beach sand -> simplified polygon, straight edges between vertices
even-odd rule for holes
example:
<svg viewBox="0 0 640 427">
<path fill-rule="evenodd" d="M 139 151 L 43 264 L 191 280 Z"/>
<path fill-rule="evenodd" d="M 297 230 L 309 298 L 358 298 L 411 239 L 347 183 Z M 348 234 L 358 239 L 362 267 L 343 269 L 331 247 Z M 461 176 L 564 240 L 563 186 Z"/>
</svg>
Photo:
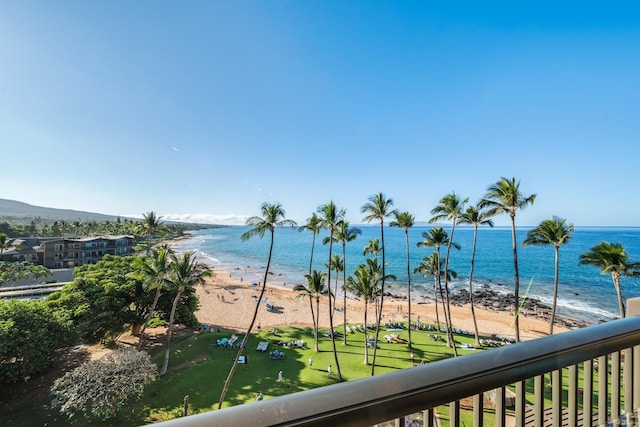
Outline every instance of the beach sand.
<svg viewBox="0 0 640 427">
<path fill-rule="evenodd" d="M 261 286 L 253 286 L 234 277 L 227 271 L 214 267 L 214 277 L 207 279 L 206 284 L 197 288 L 197 293 L 200 299 L 200 309 L 195 313 L 200 322 L 221 330 L 245 331 L 252 318 Z M 297 299 L 298 293 L 292 290 L 292 284 L 271 286 L 267 280 L 267 288 L 263 297 L 268 299 L 260 305 L 255 327 L 266 328 L 290 326 L 313 326 L 308 298 Z M 479 330 L 481 335 L 489 336 L 493 334 L 507 338 L 515 337 L 512 312 L 494 311 L 475 307 L 475 311 Z M 384 305 L 383 322 L 406 322 L 408 318 L 408 305 L 406 300 L 389 297 L 384 297 Z M 520 315 L 520 338 L 524 340 L 546 336 L 549 329 L 548 322 L 532 316 L 528 317 Z M 432 300 L 418 298 L 417 303 L 412 300 L 412 321 L 435 324 L 436 319 L 435 306 Z M 462 306 L 451 306 L 453 327 L 473 332 L 470 304 Z M 347 324 L 364 324 L 364 303 L 354 298 L 347 298 Z M 322 297 L 320 308 L 320 327 L 329 328 L 328 303 L 327 297 Z M 334 327 L 339 328 L 343 322 L 343 311 L 335 311 Z M 368 323 L 374 323 L 374 307 L 371 303 L 368 308 Z M 564 332 L 568 329 L 554 324 L 554 334 Z M 444 319 L 441 306 L 439 303 L 440 321 L 444 326 Z M 276 307 L 272 312 L 266 310 L 266 303 Z M 338 297 L 337 307 L 342 308 L 342 297 Z"/>
</svg>

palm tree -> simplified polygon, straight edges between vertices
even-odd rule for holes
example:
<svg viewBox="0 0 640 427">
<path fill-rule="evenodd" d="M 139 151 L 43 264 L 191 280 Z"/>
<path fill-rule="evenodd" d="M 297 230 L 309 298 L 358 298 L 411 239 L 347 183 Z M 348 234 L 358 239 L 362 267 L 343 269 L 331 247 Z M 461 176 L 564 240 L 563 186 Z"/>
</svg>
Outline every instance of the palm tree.
<svg viewBox="0 0 640 427">
<path fill-rule="evenodd" d="M 146 251 L 147 255 L 151 252 L 151 243 L 153 236 L 154 232 L 161 226 L 161 222 L 162 216 L 158 216 L 154 211 L 150 211 L 143 214 L 143 219 L 137 223 L 137 229 L 140 233 L 144 233 L 146 235 L 147 243 L 147 247 Z"/>
<path fill-rule="evenodd" d="M 448 247 L 451 240 L 451 247 L 460 250 L 460 245 L 452 241 L 443 227 L 436 227 L 422 233 L 423 240 L 417 243 L 418 247 L 436 247 L 436 254 L 437 258 L 436 267 L 441 265 L 442 261 L 441 256 L 441 247 L 445 245 Z M 437 285 L 437 293 L 439 293 L 443 308 L 445 318 L 445 322 L 447 329 L 451 329 L 446 312 L 446 307 L 444 299 L 444 291 L 442 287 L 440 270 L 442 270 L 442 267 L 438 267 L 436 279 Z M 436 296 L 436 316 L 437 314 L 437 294 Z M 438 331 L 440 331 L 440 325 L 438 321 Z M 450 339 L 449 334 L 447 334 L 447 341 Z"/>
<path fill-rule="evenodd" d="M 321 219 L 322 228 L 327 228 L 329 231 L 328 244 L 329 242 L 329 254 L 327 282 L 329 285 L 331 281 L 331 271 L 332 247 L 334 239 L 334 235 L 337 225 L 343 220 L 346 213 L 345 209 L 338 209 L 333 201 L 321 206 L 316 210 Z M 342 378 L 335 341 L 335 334 L 333 322 L 333 308 L 331 295 L 329 295 L 329 311 L 330 331 L 337 373 L 339 382 Z"/>
<path fill-rule="evenodd" d="M 336 229 L 336 234 L 335 239 L 342 244 L 342 256 L 344 264 L 343 273 L 343 344 L 346 345 L 347 341 L 346 327 L 347 321 L 347 301 L 346 280 L 347 282 L 346 273 L 347 266 L 346 251 L 346 244 L 349 242 L 354 241 L 361 232 L 360 228 L 354 227 L 349 227 L 349 221 L 343 220 L 338 225 Z"/>
<path fill-rule="evenodd" d="M 414 268 L 414 273 L 421 273 L 425 278 L 432 277 L 434 278 L 434 290 L 436 305 L 436 320 L 439 333 L 440 331 L 440 325 L 437 307 L 438 289 L 438 278 L 443 274 L 442 267 L 442 262 L 437 252 L 433 252 L 430 256 L 424 257 L 418 267 Z M 447 273 L 449 279 L 457 277 L 457 273 L 452 270 L 448 270 Z M 442 297 L 442 289 L 440 289 L 441 299 Z"/>
<path fill-rule="evenodd" d="M 301 298 L 308 297 L 309 299 L 312 318 L 314 329 L 315 352 L 319 352 L 318 343 L 318 331 L 320 296 L 327 293 L 324 283 L 325 279 L 325 273 L 317 270 L 314 270 L 312 274 L 305 274 L 305 278 L 307 279 L 307 286 L 299 284 L 294 287 L 293 290 L 299 293 L 297 298 Z M 316 302 L 316 311 L 315 316 L 313 309 L 313 298 Z"/>
<path fill-rule="evenodd" d="M 374 376 L 376 358 L 378 345 L 377 344 L 378 341 L 384 300 L 385 278 L 385 263 L 386 265 L 385 254 L 384 227 L 384 219 L 392 215 L 394 211 L 390 208 L 393 206 L 393 200 L 387 197 L 381 192 L 370 197 L 368 202 L 361 207 L 361 213 L 365 214 L 363 220 L 369 223 L 376 220 L 380 222 L 381 236 L 382 274 L 380 301 L 380 309 L 377 315 L 375 341 L 371 375 Z"/>
<path fill-rule="evenodd" d="M 592 247 L 587 253 L 580 254 L 579 265 L 592 265 L 600 269 L 602 274 L 611 274 L 612 279 L 617 295 L 621 317 L 625 319 L 625 307 L 623 297 L 621 291 L 620 280 L 622 276 L 629 276 L 636 277 L 640 276 L 640 262 L 630 262 L 626 251 L 620 243 L 613 244 L 606 242 L 602 242 Z"/>
<path fill-rule="evenodd" d="M 363 256 L 370 255 L 374 255 L 375 262 L 378 263 L 378 255 L 381 251 L 380 242 L 379 238 L 375 238 L 370 240 L 363 250 Z M 378 317 L 379 307 L 378 300 L 379 292 L 374 301 L 375 316 L 376 320 Z"/>
<path fill-rule="evenodd" d="M 163 366 L 159 373 L 160 376 L 164 375 L 167 371 L 169 359 L 171 339 L 176 309 L 179 301 L 185 291 L 196 286 L 204 283 L 206 277 L 210 277 L 213 273 L 207 265 L 197 261 L 195 252 L 186 252 L 180 258 L 175 254 L 171 253 L 170 272 L 169 276 L 166 280 L 166 283 L 177 290 L 171 309 L 167 331 L 167 341 Z"/>
<path fill-rule="evenodd" d="M 160 249 L 153 249 L 151 256 L 134 258 L 133 267 L 138 270 L 133 276 L 138 279 L 143 281 L 145 289 L 149 290 L 155 288 L 155 294 L 153 302 L 146 317 L 140 333 L 139 341 L 137 345 L 138 350 L 142 347 L 144 339 L 144 333 L 154 313 L 162 291 L 164 287 L 169 281 L 169 267 L 170 257 L 173 252 L 167 245 L 163 245 Z"/>
<path fill-rule="evenodd" d="M 451 242 L 454 235 L 456 222 L 458 217 L 462 212 L 469 198 L 461 199 L 455 192 L 442 197 L 437 206 L 432 209 L 431 214 L 434 215 L 428 222 L 433 223 L 445 219 L 451 220 L 451 229 L 450 236 L 445 257 L 445 263 L 444 270 L 447 271 L 450 257 Z M 448 318 L 449 327 L 447 332 L 450 336 L 450 342 L 453 348 L 454 356 L 457 357 L 457 351 L 452 329 L 452 322 L 450 306 L 450 298 L 448 282 L 448 275 L 445 275 L 445 282 L 444 286 L 445 290 L 447 309 L 446 314 Z"/>
<path fill-rule="evenodd" d="M 335 283 L 334 287 L 335 291 L 330 293 L 330 298 L 333 297 L 334 305 L 334 311 L 337 307 L 337 303 L 335 299 L 337 295 L 338 285 L 339 272 L 344 271 L 344 260 L 338 254 L 334 254 L 331 259 L 330 264 L 326 267 L 330 270 L 334 270 L 336 274 L 335 279 Z M 333 317 L 334 312 L 331 312 L 329 316 Z"/>
<path fill-rule="evenodd" d="M 513 178 L 509 179 L 502 177 L 499 181 L 489 187 L 483 199 L 478 206 L 481 210 L 487 208 L 486 214 L 488 218 L 503 213 L 508 213 L 511 219 L 512 239 L 515 278 L 514 293 L 515 305 L 516 303 L 514 322 L 516 343 L 520 341 L 519 324 L 519 311 L 521 304 L 519 294 L 519 270 L 518 265 L 516 236 L 515 219 L 517 211 L 526 208 L 526 206 L 535 203 L 536 193 L 529 196 L 523 195 L 520 191 L 520 182 Z"/>
<path fill-rule="evenodd" d="M 395 220 L 390 223 L 390 227 L 398 227 L 403 229 L 405 233 L 406 259 L 407 263 L 407 288 L 408 310 L 408 347 L 412 348 L 411 339 L 411 280 L 410 257 L 408 231 L 415 223 L 415 217 L 407 211 L 401 212 L 394 211 L 393 213 Z"/>
<path fill-rule="evenodd" d="M 347 278 L 346 288 L 358 298 L 362 299 L 364 306 L 364 324 L 366 329 L 367 321 L 367 310 L 369 302 L 375 299 L 377 291 L 377 281 L 371 269 L 366 264 L 362 264 L 354 271 L 354 275 Z M 364 364 L 368 364 L 368 348 L 369 348 L 367 335 L 365 332 L 364 337 Z M 371 259 L 367 259 L 369 265 L 376 262 Z"/>
<path fill-rule="evenodd" d="M 560 245 L 568 243 L 574 230 L 573 224 L 567 224 L 565 219 L 554 216 L 552 219 L 544 220 L 535 228 L 529 231 L 527 237 L 522 243 L 523 247 L 530 246 L 542 246 L 553 245 L 555 254 L 554 273 L 554 292 L 551 316 L 550 320 L 549 333 L 551 336 L 553 333 L 553 327 L 557 304 L 557 300 L 559 281 L 559 249 Z"/>
<path fill-rule="evenodd" d="M 312 272 L 313 257 L 314 253 L 315 241 L 317 235 L 321 229 L 321 222 L 319 217 L 314 212 L 307 220 L 306 224 L 298 228 L 298 231 L 301 232 L 307 230 L 311 232 L 313 236 L 309 267 L 309 274 L 313 273 Z"/>
<path fill-rule="evenodd" d="M 238 364 L 239 356 L 243 353 L 246 343 L 257 318 L 260 305 L 266 289 L 266 285 L 273 251 L 274 235 L 276 227 L 287 226 L 296 227 L 296 221 L 285 219 L 285 211 L 279 202 L 270 204 L 265 202 L 261 206 L 261 212 L 262 216 L 253 216 L 247 219 L 245 224 L 252 228 L 241 235 L 241 240 L 245 241 L 255 236 L 263 238 L 267 230 L 270 234 L 270 243 L 267 264 L 265 270 L 261 291 L 256 303 L 253 316 L 244 338 L 241 343 L 237 356 L 235 358 L 227 378 L 224 384 L 217 409 L 221 409 L 227 391 Z"/>
<path fill-rule="evenodd" d="M 487 225 L 491 227 L 494 225 L 492 220 L 486 218 L 486 213 L 476 206 L 469 206 L 466 211 L 459 216 L 458 221 L 459 224 L 472 224 L 474 229 L 469 280 L 469 292 L 470 304 L 474 326 L 475 345 L 480 346 L 479 335 L 479 331 L 474 306 L 473 276 L 475 263 L 475 259 L 478 225 Z"/>
</svg>

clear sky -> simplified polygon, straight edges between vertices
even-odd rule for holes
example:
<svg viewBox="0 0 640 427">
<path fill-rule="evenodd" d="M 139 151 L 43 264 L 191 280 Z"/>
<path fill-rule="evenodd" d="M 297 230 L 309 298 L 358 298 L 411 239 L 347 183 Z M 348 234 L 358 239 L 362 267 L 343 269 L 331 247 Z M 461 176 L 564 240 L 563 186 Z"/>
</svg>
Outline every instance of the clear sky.
<svg viewBox="0 0 640 427">
<path fill-rule="evenodd" d="M 0 1 L 0 197 L 43 206 L 125 215 L 154 211 L 170 219 L 179 214 L 201 214 L 190 219 L 226 222 L 258 214 L 262 202 L 281 202 L 289 218 L 302 222 L 320 205 L 333 200 L 354 224 L 361 222 L 360 206 L 380 190 L 423 222 L 441 197 L 453 191 L 475 203 L 501 176 L 517 178 L 525 195 L 537 193 L 536 203 L 517 215 L 518 225 L 534 225 L 556 214 L 576 225 L 640 225 L 640 1 L 537 1 L 533 2 L 377 1 L 58 1 Z M 507 216 L 496 220 L 497 225 L 508 225 Z"/>
</svg>

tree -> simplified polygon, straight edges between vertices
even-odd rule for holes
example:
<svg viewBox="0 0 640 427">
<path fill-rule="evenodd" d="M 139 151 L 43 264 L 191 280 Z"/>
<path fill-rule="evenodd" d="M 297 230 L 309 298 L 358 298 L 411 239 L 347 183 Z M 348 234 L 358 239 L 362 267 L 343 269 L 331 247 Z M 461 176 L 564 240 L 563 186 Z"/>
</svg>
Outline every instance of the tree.
<svg viewBox="0 0 640 427">
<path fill-rule="evenodd" d="M 335 299 L 337 295 L 339 273 L 345 270 L 344 261 L 342 257 L 338 254 L 334 254 L 331 259 L 330 264 L 326 267 L 330 270 L 334 270 L 336 274 L 335 279 L 334 292 L 329 292 L 329 297 L 333 299 L 334 303 L 333 308 L 334 306 L 334 311 L 337 307 L 337 303 Z M 330 315 L 333 319 L 334 312 L 330 312 Z"/>
<path fill-rule="evenodd" d="M 449 331 L 451 327 L 446 311 L 444 292 L 441 281 L 441 275 L 440 273 L 442 269 L 441 265 L 443 261 L 441 257 L 441 247 L 445 245 L 448 247 L 450 246 L 460 250 L 460 245 L 452 241 L 443 227 L 436 227 L 422 233 L 423 240 L 417 243 L 417 247 L 435 247 L 437 260 L 436 264 L 437 268 L 437 274 L 436 279 L 438 292 L 443 306 L 443 313 L 445 317 L 445 323 Z M 447 340 L 449 343 L 450 336 L 447 332 Z M 436 297 L 436 317 L 437 315 L 437 295 Z M 440 325 L 438 322 L 438 331 L 440 331 Z"/>
<path fill-rule="evenodd" d="M 9 243 L 7 234 L 3 233 L 0 232 L 0 256 L 2 256 L 3 252 L 10 247 L 10 243 Z"/>
<path fill-rule="evenodd" d="M 24 261 L 9 262 L 5 261 L 0 261 L 0 286 L 4 285 L 4 284 L 32 278 L 36 279 L 42 277 L 46 277 L 52 275 L 52 272 L 45 266 L 34 264 Z"/>
<path fill-rule="evenodd" d="M 162 216 L 158 216 L 154 211 L 150 211 L 143 214 L 142 220 L 137 224 L 136 229 L 137 231 L 146 235 L 147 243 L 147 247 L 146 251 L 147 255 L 151 252 L 151 242 L 155 231 L 161 227 L 161 222 Z"/>
<path fill-rule="evenodd" d="M 75 331 L 67 313 L 63 310 L 53 310 L 41 301 L 0 300 L 0 383 L 8 383 L 17 381 L 42 371 L 48 367 L 51 360 L 51 353 L 58 348 L 71 344 L 75 337 Z"/>
<path fill-rule="evenodd" d="M 546 246 L 550 245 L 554 247 L 555 258 L 554 267 L 554 291 L 552 309 L 549 328 L 549 334 L 553 335 L 553 327 L 557 305 L 557 301 L 559 282 L 559 246 L 568 243 L 574 230 L 573 224 L 567 224 L 565 219 L 554 216 L 552 219 L 544 220 L 535 228 L 529 231 L 527 237 L 522 243 L 523 247 L 530 246 Z"/>
<path fill-rule="evenodd" d="M 621 317 L 626 318 L 625 307 L 620 284 L 620 280 L 622 276 L 636 277 L 640 276 L 640 262 L 632 262 L 628 260 L 628 256 L 626 251 L 620 243 L 602 242 L 592 247 L 588 252 L 580 254 L 579 265 L 591 265 L 600 269 L 602 274 L 611 274 L 612 279 L 617 295 Z"/>
<path fill-rule="evenodd" d="M 458 221 L 459 224 L 472 224 L 474 229 L 469 280 L 469 290 L 470 304 L 474 326 L 475 345 L 480 347 L 479 332 L 474 306 L 473 276 L 475 263 L 475 259 L 478 225 L 487 225 L 493 228 L 493 222 L 491 219 L 487 219 L 485 212 L 480 209 L 476 206 L 467 207 L 467 210 L 459 216 Z"/>
<path fill-rule="evenodd" d="M 306 224 L 298 228 L 299 233 L 305 230 L 310 231 L 313 235 L 311 251 L 309 267 L 309 271 L 308 275 L 312 273 L 312 268 L 316 236 L 320 232 L 321 228 L 321 221 L 319 217 L 314 212 L 307 220 Z"/>
<path fill-rule="evenodd" d="M 512 238 L 512 243 L 514 266 L 515 282 L 514 286 L 515 310 L 514 322 L 516 343 L 520 341 L 519 318 L 519 312 L 521 305 L 519 294 L 519 273 L 517 251 L 515 220 L 517 211 L 523 209 L 527 206 L 534 203 L 537 194 L 526 196 L 520 191 L 520 182 L 513 178 L 509 179 L 502 177 L 499 181 L 489 187 L 483 199 L 478 206 L 481 210 L 487 208 L 486 215 L 490 217 L 505 213 L 509 214 L 511 220 Z"/>
<path fill-rule="evenodd" d="M 374 255 L 374 259 L 377 264 L 378 260 L 378 255 L 381 251 L 380 242 L 379 238 L 375 238 L 370 240 L 363 250 L 363 256 L 370 255 Z M 379 292 L 374 300 L 375 318 L 377 319 L 380 308 L 378 302 Z"/>
<path fill-rule="evenodd" d="M 163 366 L 160 371 L 159 375 L 164 375 L 167 371 L 170 353 L 171 338 L 175 317 L 175 312 L 181 297 L 186 289 L 191 289 L 198 285 L 204 284 L 205 278 L 209 277 L 213 274 L 208 265 L 198 262 L 194 252 L 187 252 L 179 256 L 174 253 L 170 254 L 171 261 L 169 265 L 169 272 L 168 276 L 165 280 L 167 284 L 177 290 L 171 309 L 167 331 L 167 339 Z"/>
<path fill-rule="evenodd" d="M 393 213 L 395 220 L 390 223 L 390 227 L 398 227 L 403 229 L 405 233 L 406 260 L 407 264 L 407 289 L 408 311 L 408 347 L 412 348 L 411 333 L 411 280 L 410 257 L 409 246 L 408 231 L 415 223 L 415 217 L 407 211 L 401 212 L 394 211 Z"/>
<path fill-rule="evenodd" d="M 451 220 L 451 229 L 450 236 L 445 257 L 445 265 L 444 270 L 447 271 L 450 257 L 451 242 L 454 236 L 456 222 L 458 217 L 462 212 L 469 198 L 462 199 L 454 193 L 445 195 L 441 198 L 438 205 L 432 209 L 431 214 L 434 215 L 428 222 L 433 223 L 445 219 Z M 447 308 L 446 313 L 448 320 L 449 327 L 447 332 L 450 337 L 450 343 L 452 346 L 455 358 L 457 355 L 457 351 L 454 338 L 450 306 L 450 296 L 448 282 L 448 275 L 445 275 L 445 282 L 444 284 Z"/>
<path fill-rule="evenodd" d="M 375 372 L 375 365 L 378 345 L 377 344 L 378 341 L 384 300 L 385 278 L 385 263 L 386 265 L 385 254 L 384 225 L 384 219 L 392 215 L 394 211 L 390 208 L 393 206 L 393 200 L 387 197 L 381 192 L 370 197 L 368 202 L 361 207 L 361 213 L 365 214 L 363 220 L 369 223 L 376 220 L 380 222 L 381 238 L 382 272 L 381 290 L 380 299 L 380 308 L 376 323 L 376 328 L 375 341 L 371 374 L 373 376 Z"/>
<path fill-rule="evenodd" d="M 330 284 L 331 280 L 331 269 L 332 249 L 334 238 L 334 234 L 337 226 L 344 218 L 346 211 L 338 208 L 332 200 L 328 203 L 320 206 L 317 211 L 321 220 L 322 227 L 329 230 L 329 253 L 327 283 Z M 342 377 L 335 341 L 335 334 L 333 322 L 333 308 L 331 295 L 329 295 L 329 311 L 330 335 L 331 337 L 335 363 L 337 372 L 338 380 L 342 382 Z"/>
<path fill-rule="evenodd" d="M 286 226 L 296 227 L 295 221 L 285 219 L 285 209 L 278 203 L 263 203 L 261 207 L 262 217 L 258 216 L 253 216 L 247 219 L 246 225 L 254 228 L 252 228 L 241 235 L 241 240 L 245 241 L 255 236 L 262 238 L 268 230 L 270 237 L 270 243 L 268 257 L 261 289 L 259 296 L 257 300 L 252 319 L 245 335 L 245 339 L 242 340 L 237 356 L 234 360 L 228 376 L 224 384 L 217 409 L 221 408 L 238 363 L 239 357 L 244 350 L 248 338 L 257 318 L 259 308 L 266 289 L 266 285 L 272 256 L 275 230 L 277 227 Z"/>
<path fill-rule="evenodd" d="M 367 323 L 367 308 L 369 303 L 375 299 L 377 292 L 377 284 L 372 270 L 369 266 L 376 263 L 376 261 L 372 259 L 367 260 L 368 265 L 362 264 L 355 270 L 353 276 L 348 277 L 346 285 L 346 289 L 353 293 L 356 297 L 362 299 L 364 306 L 364 324 L 366 329 Z M 364 333 L 364 364 L 368 364 L 368 347 L 369 349 L 367 333 Z"/>
<path fill-rule="evenodd" d="M 298 298 L 303 298 L 308 297 L 309 299 L 314 331 L 315 352 L 319 352 L 318 343 L 318 330 L 319 314 L 320 296 L 327 293 L 328 291 L 324 284 L 325 278 L 325 273 L 317 270 L 313 270 L 312 274 L 305 274 L 305 278 L 307 279 L 307 286 L 299 284 L 292 289 L 298 293 Z M 313 305 L 313 298 L 316 302 L 316 313 L 314 316 Z"/>
<path fill-rule="evenodd" d="M 174 252 L 167 245 L 163 245 L 161 248 L 152 250 L 151 256 L 141 257 L 137 257 L 133 262 L 133 267 L 139 270 L 133 274 L 136 278 L 142 281 L 146 290 L 153 290 L 155 287 L 155 294 L 153 302 L 145 318 L 144 323 L 140 332 L 139 341 L 137 345 L 138 350 L 142 347 L 144 339 L 144 333 L 155 311 L 163 289 L 169 280 L 169 267 L 170 255 Z"/>
<path fill-rule="evenodd" d="M 70 417 L 80 413 L 89 418 L 93 417 L 97 418 L 114 417 L 117 411 L 130 397 L 140 398 L 146 385 L 150 383 L 156 375 L 157 367 L 151 360 L 149 354 L 132 349 L 118 349 L 106 354 L 98 360 L 88 361 L 56 380 L 51 388 L 52 400 L 51 407 Z"/>
<path fill-rule="evenodd" d="M 347 346 L 347 335 L 346 331 L 347 317 L 347 293 L 345 288 L 347 279 L 346 276 L 347 265 L 346 252 L 346 244 L 349 242 L 354 241 L 361 232 L 360 228 L 354 227 L 349 227 L 349 221 L 343 220 L 338 225 L 336 229 L 336 234 L 335 239 L 342 244 L 342 256 L 344 264 L 343 273 L 343 344 Z"/>
</svg>

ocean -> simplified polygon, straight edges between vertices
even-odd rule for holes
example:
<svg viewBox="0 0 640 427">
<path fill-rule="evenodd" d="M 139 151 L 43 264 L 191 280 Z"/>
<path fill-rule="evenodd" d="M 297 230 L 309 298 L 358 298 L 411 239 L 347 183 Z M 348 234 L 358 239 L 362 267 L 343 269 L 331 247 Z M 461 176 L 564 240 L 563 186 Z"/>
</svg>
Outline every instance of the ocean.
<svg viewBox="0 0 640 427">
<path fill-rule="evenodd" d="M 576 227 L 571 240 L 560 248 L 558 315 L 592 324 L 619 317 L 617 298 L 610 274 L 602 275 L 598 269 L 589 265 L 583 266 L 578 265 L 579 256 L 600 242 L 621 243 L 626 250 L 631 261 L 640 261 L 640 227 Z M 249 228 L 237 226 L 194 231 L 192 239 L 181 241 L 177 247 L 178 251 L 196 251 L 200 257 L 212 265 L 223 268 L 231 274 L 248 282 L 262 281 L 268 255 L 270 236 L 241 241 L 240 236 Z M 512 293 L 514 280 L 513 260 L 510 227 L 480 227 L 478 233 L 474 275 L 474 291 L 484 285 L 500 293 Z M 268 283 L 291 287 L 298 283 L 305 283 L 304 275 L 308 272 L 313 234 L 307 231 L 300 232 L 291 228 L 278 228 L 275 232 L 273 254 Z M 535 298 L 548 305 L 552 304 L 554 268 L 554 251 L 552 246 L 523 248 L 521 244 L 531 227 L 518 227 L 517 231 L 518 255 L 520 278 L 520 295 Z M 390 293 L 406 293 L 407 280 L 405 235 L 402 229 L 385 227 L 387 272 L 398 278 L 394 281 L 385 285 Z M 468 288 L 468 282 L 473 236 L 473 227 L 456 226 L 453 240 L 461 246 L 460 250 L 451 249 L 449 268 L 459 275 L 450 283 L 452 292 Z M 363 249 L 371 239 L 380 237 L 380 225 L 359 225 L 362 234 L 355 240 L 346 244 L 347 276 L 364 261 Z M 422 235 L 432 226 L 415 226 L 409 230 L 409 243 L 411 271 L 427 256 L 433 252 L 435 248 L 418 248 L 417 243 L 423 240 Z M 328 246 L 321 243 L 327 232 L 322 232 L 316 238 L 313 268 L 325 270 L 328 256 Z M 420 295 L 433 295 L 433 278 L 425 278 L 418 274 L 411 274 L 412 289 Z M 624 299 L 640 296 L 640 279 L 623 277 L 620 282 Z M 334 244 L 333 253 L 342 255 L 342 246 Z M 445 230 L 450 233 L 450 226 L 444 226 Z M 446 247 L 441 251 L 444 258 Z"/>
</svg>

